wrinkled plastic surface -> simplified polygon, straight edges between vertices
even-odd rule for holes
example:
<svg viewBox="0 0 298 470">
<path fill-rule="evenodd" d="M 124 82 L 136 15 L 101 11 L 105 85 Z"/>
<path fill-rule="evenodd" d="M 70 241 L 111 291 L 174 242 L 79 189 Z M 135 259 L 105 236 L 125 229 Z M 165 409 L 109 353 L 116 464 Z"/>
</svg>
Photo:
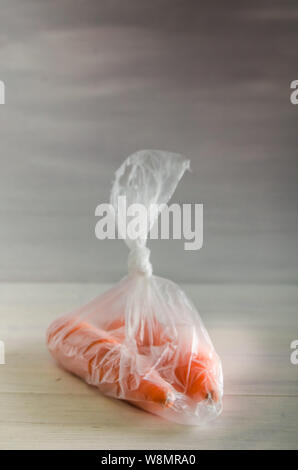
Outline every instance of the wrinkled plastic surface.
<svg viewBox="0 0 298 470">
<path fill-rule="evenodd" d="M 105 293 L 79 309 L 54 321 L 47 330 L 47 341 L 50 352 L 63 367 L 81 377 L 88 383 L 97 387 L 106 395 L 126 400 L 141 408 L 175 422 L 186 424 L 203 424 L 218 415 L 222 408 L 223 383 L 221 363 L 197 311 L 181 289 L 171 281 L 153 275 L 149 258 L 150 252 L 146 246 L 146 234 L 136 240 L 125 238 L 129 249 L 129 272 L 127 276 Z M 141 151 L 129 157 L 116 173 L 111 195 L 111 201 L 123 222 L 126 215 L 117 207 L 118 196 L 126 195 L 128 205 L 132 203 L 141 203 L 148 207 L 153 203 L 163 204 L 168 202 L 185 170 L 189 167 L 189 162 L 178 155 L 159 151 Z"/>
</svg>

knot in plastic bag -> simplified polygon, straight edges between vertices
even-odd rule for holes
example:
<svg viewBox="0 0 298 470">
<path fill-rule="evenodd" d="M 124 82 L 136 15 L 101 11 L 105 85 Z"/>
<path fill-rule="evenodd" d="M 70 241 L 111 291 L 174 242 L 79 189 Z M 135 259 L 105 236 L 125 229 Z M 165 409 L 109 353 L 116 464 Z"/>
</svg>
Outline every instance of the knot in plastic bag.
<svg viewBox="0 0 298 470">
<path fill-rule="evenodd" d="M 129 254 L 128 261 L 128 270 L 130 274 L 137 273 L 150 277 L 152 274 L 152 266 L 149 259 L 150 257 L 150 250 L 145 246 L 141 247 L 137 247 L 132 249 Z"/>
</svg>

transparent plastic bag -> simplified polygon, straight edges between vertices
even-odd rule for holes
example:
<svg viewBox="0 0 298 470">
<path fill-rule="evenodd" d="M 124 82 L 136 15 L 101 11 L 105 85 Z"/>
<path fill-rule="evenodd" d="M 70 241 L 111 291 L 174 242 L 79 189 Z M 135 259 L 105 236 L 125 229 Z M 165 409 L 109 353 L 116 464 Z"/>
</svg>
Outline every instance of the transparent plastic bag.
<svg viewBox="0 0 298 470">
<path fill-rule="evenodd" d="M 186 424 L 202 424 L 217 416 L 222 408 L 223 383 L 221 363 L 197 311 L 181 289 L 171 281 L 152 275 L 152 267 L 149 259 L 150 251 L 146 246 L 147 233 L 158 216 L 158 212 L 144 226 L 142 235 L 135 239 L 128 237 L 123 230 L 127 215 L 118 205 L 119 196 L 126 196 L 127 205 L 141 202 L 147 209 L 152 204 L 167 204 L 189 163 L 179 155 L 160 151 L 147 150 L 138 152 L 128 157 L 116 173 L 110 199 L 118 218 L 118 231 L 123 237 L 129 248 L 128 275 L 109 290 L 81 308 L 54 321 L 49 327 L 47 333 L 47 344 L 52 355 L 64 368 L 76 374 L 108 396 L 126 400 L 141 408 L 175 422 Z"/>
</svg>

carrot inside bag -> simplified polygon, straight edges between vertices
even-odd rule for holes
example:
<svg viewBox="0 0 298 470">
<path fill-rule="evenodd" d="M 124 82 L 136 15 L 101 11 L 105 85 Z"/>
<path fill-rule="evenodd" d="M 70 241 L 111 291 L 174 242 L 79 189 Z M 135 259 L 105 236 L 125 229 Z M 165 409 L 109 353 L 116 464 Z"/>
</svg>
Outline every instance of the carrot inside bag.
<svg viewBox="0 0 298 470">
<path fill-rule="evenodd" d="M 123 348 L 122 342 L 114 337 L 110 332 L 99 328 L 86 321 L 81 321 L 74 317 L 56 325 L 49 329 L 48 340 L 52 354 L 59 361 L 68 369 L 88 382 L 101 388 L 101 385 L 107 394 L 108 384 L 120 399 L 122 390 L 127 401 L 134 401 L 138 404 L 143 401 L 153 402 L 171 408 L 175 399 L 175 390 L 184 393 L 197 402 L 211 398 L 217 402 L 219 395 L 216 384 L 217 368 L 217 359 L 203 354 L 194 354 L 182 359 L 174 355 L 161 361 L 160 365 L 161 373 L 151 370 L 139 378 L 139 384 L 135 378 L 135 374 L 131 372 L 131 366 L 130 361 L 135 353 Z M 151 339 L 153 345 L 161 345 L 161 338 L 166 338 L 161 332 L 163 327 L 155 321 L 154 334 Z M 127 356 L 127 372 L 122 373 L 122 384 L 120 378 L 120 360 L 121 348 Z M 162 370 L 173 370 L 173 377 L 170 385 L 162 376 Z M 116 320 L 109 325 L 112 330 L 124 328 L 124 320 Z M 148 334 L 142 335 L 143 343 L 139 334 L 137 344 L 141 349 L 144 343 L 148 347 Z"/>
<path fill-rule="evenodd" d="M 120 399 L 123 391 L 126 400 L 136 402 L 137 406 L 143 401 L 153 402 L 162 406 L 170 407 L 174 400 L 174 394 L 170 385 L 154 370 L 149 369 L 137 378 L 130 370 L 131 366 L 130 361 L 134 361 L 133 354 L 107 332 L 85 321 L 79 321 L 75 318 L 67 319 L 64 323 L 48 328 L 48 342 L 51 353 L 64 367 L 93 385 L 103 388 L 106 394 L 110 385 L 111 392 L 115 392 Z M 126 371 L 122 371 L 122 379 L 120 372 L 121 353 L 126 355 Z"/>
<path fill-rule="evenodd" d="M 219 372 L 219 358 L 215 353 L 211 354 L 205 349 L 193 353 L 185 354 L 185 350 L 187 350 L 187 343 L 182 349 L 182 355 L 174 354 L 167 357 L 162 360 L 160 366 L 162 376 L 162 370 L 171 368 L 173 372 L 171 383 L 175 389 L 186 394 L 195 401 L 199 402 L 210 398 L 217 402 L 219 399 L 219 394 L 217 380 Z M 165 333 L 163 325 L 155 318 L 143 319 L 135 334 L 136 343 L 139 351 L 143 351 L 153 346 L 161 346 L 167 344 L 171 345 L 174 352 L 177 348 L 174 338 Z M 125 321 L 123 316 L 107 324 L 107 330 L 122 338 L 125 338 Z"/>
</svg>

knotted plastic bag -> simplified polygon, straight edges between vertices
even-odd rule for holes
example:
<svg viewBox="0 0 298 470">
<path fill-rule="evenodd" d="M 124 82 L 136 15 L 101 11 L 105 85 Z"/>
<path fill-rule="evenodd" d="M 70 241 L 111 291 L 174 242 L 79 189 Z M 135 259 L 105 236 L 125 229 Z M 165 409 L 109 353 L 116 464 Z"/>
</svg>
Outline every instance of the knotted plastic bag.
<svg viewBox="0 0 298 470">
<path fill-rule="evenodd" d="M 146 240 L 148 232 L 156 221 L 160 211 L 150 212 L 150 206 L 155 204 L 160 208 L 169 201 L 179 181 L 190 163 L 179 155 L 166 152 L 148 150 L 138 152 L 128 157 L 116 173 L 111 193 L 111 203 L 114 208 L 120 236 L 124 238 L 129 249 L 128 275 L 109 290 L 86 305 L 52 323 L 47 330 L 47 344 L 52 355 L 66 369 L 76 374 L 108 396 L 126 400 L 143 409 L 172 421 L 185 424 L 202 424 L 217 416 L 222 410 L 223 385 L 221 363 L 197 310 L 179 287 L 169 280 L 153 275 Z M 137 203 L 146 208 L 151 217 L 144 219 L 138 236 L 133 236 L 126 231 L 128 215 L 119 202 L 123 200 L 126 196 L 126 206 Z"/>
</svg>

